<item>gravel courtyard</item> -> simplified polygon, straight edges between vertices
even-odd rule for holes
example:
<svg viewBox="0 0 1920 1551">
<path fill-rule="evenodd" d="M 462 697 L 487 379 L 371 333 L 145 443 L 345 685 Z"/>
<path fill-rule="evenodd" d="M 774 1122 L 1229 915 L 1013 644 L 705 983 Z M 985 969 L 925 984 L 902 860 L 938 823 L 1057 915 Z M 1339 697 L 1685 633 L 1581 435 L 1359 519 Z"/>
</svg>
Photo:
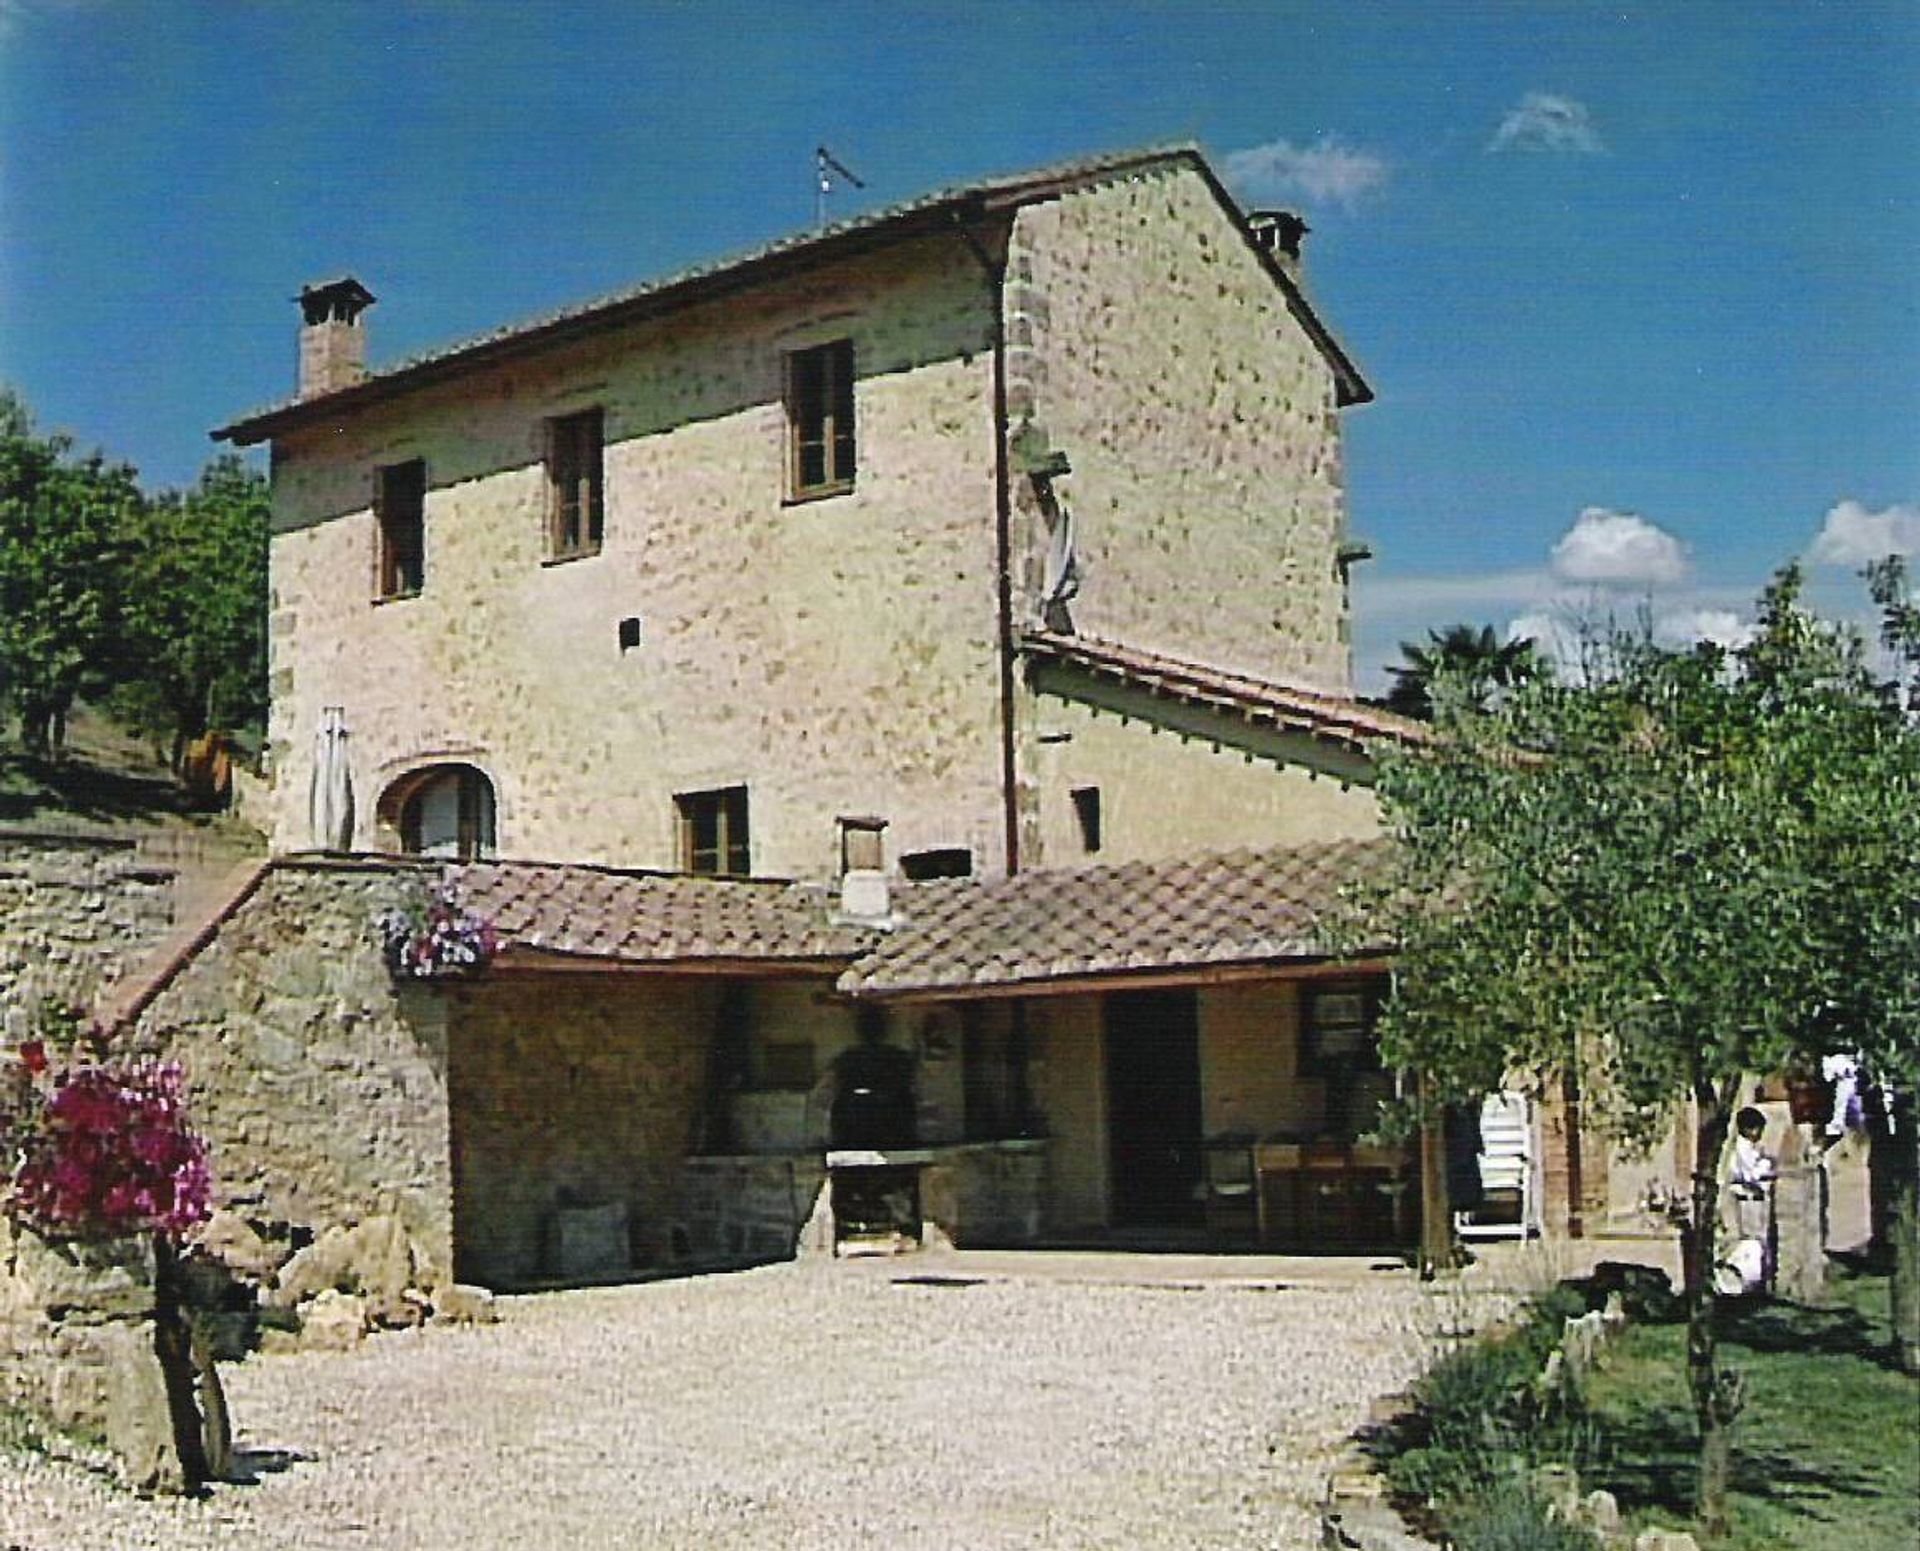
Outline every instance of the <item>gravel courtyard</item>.
<svg viewBox="0 0 1920 1551">
<path fill-rule="evenodd" d="M 773 1266 L 736 1274 L 503 1300 L 501 1325 L 386 1334 L 354 1352 L 258 1358 L 226 1371 L 242 1461 L 255 1479 L 192 1502 L 136 1500 L 66 1462 L 0 1460 L 0 1544 L 38 1551 L 148 1547 L 415 1551 L 627 1547 L 1307 1547 L 1317 1544 L 1316 1506 L 1331 1457 L 1375 1396 L 1405 1384 L 1462 1305 L 1421 1288 L 1409 1273 L 1350 1261 L 1182 1261 L 1159 1257 L 956 1257 Z"/>
</svg>

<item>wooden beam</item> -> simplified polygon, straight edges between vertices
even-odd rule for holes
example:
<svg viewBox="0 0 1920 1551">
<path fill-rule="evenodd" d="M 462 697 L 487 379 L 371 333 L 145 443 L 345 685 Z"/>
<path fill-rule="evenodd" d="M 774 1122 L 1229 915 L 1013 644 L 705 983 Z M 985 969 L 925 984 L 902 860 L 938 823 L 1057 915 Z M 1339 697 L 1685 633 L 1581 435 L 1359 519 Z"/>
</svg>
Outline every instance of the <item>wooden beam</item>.
<svg viewBox="0 0 1920 1551">
<path fill-rule="evenodd" d="M 516 946 L 500 953 L 491 963 L 488 973 L 512 977 L 554 974 L 616 976 L 729 976 L 739 978 L 833 978 L 851 963 L 847 957 L 807 959 L 772 959 L 753 957 L 714 957 L 644 960 L 615 958 Z"/>
<path fill-rule="evenodd" d="M 1238 964 L 1188 966 L 1159 969 L 1091 972 L 1078 975 L 957 986 L 915 987 L 894 991 L 883 989 L 855 990 L 854 999 L 896 1004 L 1014 998 L 1021 999 L 1254 982 L 1338 979 L 1385 973 L 1390 964 L 1385 953 L 1352 959 L 1280 960 Z"/>
</svg>

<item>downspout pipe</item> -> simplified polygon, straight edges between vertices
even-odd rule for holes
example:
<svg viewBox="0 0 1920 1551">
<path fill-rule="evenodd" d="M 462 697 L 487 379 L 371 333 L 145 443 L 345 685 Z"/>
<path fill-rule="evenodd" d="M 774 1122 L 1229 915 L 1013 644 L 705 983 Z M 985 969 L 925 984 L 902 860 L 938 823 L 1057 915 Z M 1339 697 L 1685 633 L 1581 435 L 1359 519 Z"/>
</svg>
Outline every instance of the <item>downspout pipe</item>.
<svg viewBox="0 0 1920 1551">
<path fill-rule="evenodd" d="M 981 266 L 989 288 L 992 367 L 992 416 L 995 469 L 995 520 L 998 676 L 1005 867 L 1009 876 L 1020 871 L 1020 845 L 1016 774 L 1014 635 L 1011 560 L 1011 498 L 1007 414 L 1005 302 L 1006 257 L 995 258 L 983 244 L 965 213 L 955 211 L 955 228 Z M 975 205 L 971 212 L 975 224 L 983 221 L 986 213 Z"/>
</svg>

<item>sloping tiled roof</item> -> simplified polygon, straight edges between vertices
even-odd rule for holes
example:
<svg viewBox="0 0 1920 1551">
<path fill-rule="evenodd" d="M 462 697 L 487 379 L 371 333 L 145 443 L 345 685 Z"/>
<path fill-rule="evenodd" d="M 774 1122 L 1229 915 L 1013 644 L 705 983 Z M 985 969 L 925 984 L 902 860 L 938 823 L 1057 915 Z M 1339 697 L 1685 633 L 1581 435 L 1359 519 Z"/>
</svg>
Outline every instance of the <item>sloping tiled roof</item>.
<svg viewBox="0 0 1920 1551">
<path fill-rule="evenodd" d="M 1326 958 L 1334 954 L 1323 924 L 1339 907 L 1341 890 L 1384 862 L 1388 841 L 1334 841 L 1314 845 L 1194 856 L 1072 871 L 1037 871 L 994 880 L 956 880 L 918 885 L 900 899 L 900 922 L 889 936 L 839 978 L 839 990 L 865 996 L 971 992 L 1077 978 Z"/>
<path fill-rule="evenodd" d="M 715 878 L 558 863 L 495 861 L 431 866 L 417 858 L 297 855 L 252 864 L 238 873 L 214 907 L 186 929 L 95 1013 L 95 1023 L 108 1030 L 129 1025 L 188 967 L 278 868 L 439 875 L 454 886 L 462 904 L 492 922 L 501 940 L 501 967 L 566 959 L 661 968 L 838 972 L 837 989 L 855 996 L 962 994 L 1141 971 L 1182 972 L 1325 958 L 1332 953 L 1321 926 L 1345 884 L 1362 877 L 1385 855 L 1385 842 L 1343 842 L 993 878 L 895 884 L 895 918 L 886 928 L 837 920 L 835 889 L 778 880 Z"/>
<path fill-rule="evenodd" d="M 517 950 L 618 961 L 660 964 L 716 960 L 793 961 L 847 960 L 875 941 L 874 929 L 833 923 L 834 892 L 826 887 L 771 880 L 731 879 L 627 871 L 579 865 L 501 861 L 450 865 L 446 871 L 463 904 L 492 922 L 508 955 Z"/>
<path fill-rule="evenodd" d="M 1359 749 L 1380 741 L 1420 743 L 1431 741 L 1432 731 L 1426 724 L 1353 700 L 1297 688 L 1090 637 L 1029 630 L 1019 637 L 1020 650 L 1032 660 L 1058 663 L 1156 694 L 1216 709 L 1285 730 L 1297 731 Z"/>
<path fill-rule="evenodd" d="M 370 375 L 349 387 L 312 397 L 282 400 L 212 432 L 213 438 L 248 446 L 290 429 L 474 367 L 693 302 L 767 278 L 779 272 L 952 227 L 955 218 L 976 211 L 983 214 L 1054 197 L 1103 178 L 1177 165 L 1188 165 L 1204 177 L 1224 207 L 1244 226 L 1237 207 L 1194 144 L 1182 144 L 1087 158 L 942 190 L 813 231 L 791 235 L 748 250 L 410 359 Z M 1267 267 L 1293 313 L 1334 370 L 1342 404 L 1370 401 L 1373 392 L 1289 275 L 1263 253 Z"/>
</svg>

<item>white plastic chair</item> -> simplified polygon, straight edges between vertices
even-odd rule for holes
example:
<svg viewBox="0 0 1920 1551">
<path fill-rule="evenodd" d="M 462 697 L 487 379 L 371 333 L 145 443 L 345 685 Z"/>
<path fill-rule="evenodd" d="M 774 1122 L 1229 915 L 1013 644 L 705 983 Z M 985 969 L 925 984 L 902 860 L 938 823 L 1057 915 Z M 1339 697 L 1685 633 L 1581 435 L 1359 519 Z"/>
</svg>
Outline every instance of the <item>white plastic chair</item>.
<svg viewBox="0 0 1920 1551">
<path fill-rule="evenodd" d="M 1519 1210 L 1513 1220 L 1481 1221 L 1481 1209 L 1455 1212 L 1455 1231 L 1463 1238 L 1525 1238 L 1541 1232 L 1536 1184 L 1537 1164 L 1533 1139 L 1531 1107 L 1525 1095 L 1504 1091 L 1487 1095 L 1482 1104 L 1480 1119 L 1481 1146 L 1477 1161 L 1483 1193 L 1516 1196 Z"/>
</svg>

